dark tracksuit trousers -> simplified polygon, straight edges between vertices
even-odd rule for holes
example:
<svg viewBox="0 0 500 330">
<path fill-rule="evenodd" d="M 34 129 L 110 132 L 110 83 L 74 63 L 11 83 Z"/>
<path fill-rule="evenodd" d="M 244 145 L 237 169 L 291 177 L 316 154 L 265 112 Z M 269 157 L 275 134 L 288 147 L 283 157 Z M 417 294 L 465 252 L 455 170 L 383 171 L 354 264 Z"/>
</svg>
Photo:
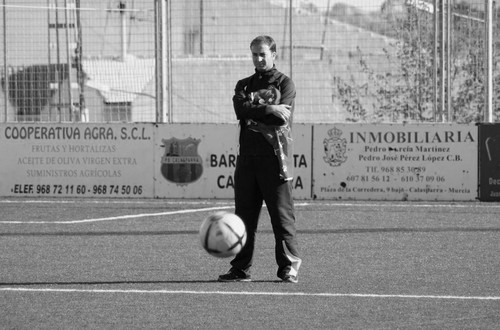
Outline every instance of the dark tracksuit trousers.
<svg viewBox="0 0 500 330">
<path fill-rule="evenodd" d="M 296 233 L 291 181 L 283 181 L 279 176 L 279 163 L 276 155 L 239 155 L 235 172 L 235 212 L 245 223 L 247 230 L 247 242 L 243 249 L 231 262 L 232 267 L 249 275 L 253 260 L 256 232 L 263 201 L 265 202 L 270 216 L 275 238 L 275 256 L 278 267 L 277 275 L 280 277 L 286 274 L 296 275 L 301 262 L 298 251 L 298 244 L 296 238 Z"/>
</svg>

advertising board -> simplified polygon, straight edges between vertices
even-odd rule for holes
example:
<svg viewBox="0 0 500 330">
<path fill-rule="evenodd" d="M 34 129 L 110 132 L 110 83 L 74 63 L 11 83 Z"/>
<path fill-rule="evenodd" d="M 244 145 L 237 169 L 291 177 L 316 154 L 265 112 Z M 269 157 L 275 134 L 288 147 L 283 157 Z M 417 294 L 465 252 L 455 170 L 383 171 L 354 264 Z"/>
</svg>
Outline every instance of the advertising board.
<svg viewBox="0 0 500 330">
<path fill-rule="evenodd" d="M 472 125 L 440 124 L 399 125 L 393 124 L 335 124 L 335 125 L 314 125 L 313 168 L 313 197 L 320 199 L 398 200 L 474 200 L 477 195 L 477 127 Z"/>
<path fill-rule="evenodd" d="M 171 125 L 158 125 L 155 147 L 155 156 L 154 175 L 156 180 L 155 185 L 155 196 L 161 198 L 234 198 L 234 172 L 238 150 L 238 137 L 239 129 L 237 124 L 171 124 Z M 295 141 L 294 156 L 294 179 L 292 183 L 294 187 L 294 197 L 299 199 L 310 198 L 311 194 L 311 125 L 294 125 L 294 137 Z"/>
<path fill-rule="evenodd" d="M 0 152 L 2 156 L 0 171 L 0 196 L 83 197 L 153 197 L 153 124 L 29 124 L 10 124 L 0 125 Z"/>
<path fill-rule="evenodd" d="M 233 176 L 238 152 L 238 124 L 51 124 L 0 124 L 0 196 L 94 197 L 233 198 L 234 180 Z M 497 200 L 499 176 L 497 172 L 497 126 L 486 126 L 478 142 L 478 126 L 451 124 L 414 124 L 410 125 L 392 124 L 295 124 L 293 128 L 294 144 L 294 178 L 292 182 L 295 199 L 412 200 L 475 200 L 478 196 L 478 143 L 480 147 L 481 170 L 481 196 L 485 200 Z"/>
<path fill-rule="evenodd" d="M 479 199 L 483 201 L 500 201 L 500 124 L 480 124 L 478 128 L 479 132 L 478 150 L 479 154 Z"/>
</svg>

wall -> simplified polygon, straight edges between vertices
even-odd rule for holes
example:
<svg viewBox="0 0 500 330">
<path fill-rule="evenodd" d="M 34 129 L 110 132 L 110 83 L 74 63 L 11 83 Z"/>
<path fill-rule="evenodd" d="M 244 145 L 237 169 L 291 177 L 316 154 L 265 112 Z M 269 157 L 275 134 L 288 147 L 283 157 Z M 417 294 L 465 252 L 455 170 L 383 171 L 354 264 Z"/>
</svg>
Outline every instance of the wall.
<svg viewBox="0 0 500 330">
<path fill-rule="evenodd" d="M 479 179 L 479 199 L 483 201 L 500 201 L 500 124 L 481 124 L 479 128 L 478 149 L 480 166 Z"/>
<path fill-rule="evenodd" d="M 233 175 L 237 151 L 238 128 L 236 124 L 0 124 L 0 196 L 109 197 L 186 198 L 233 198 Z M 478 196 L 478 126 L 451 124 L 405 125 L 321 124 L 295 124 L 294 129 L 295 148 L 294 152 L 295 170 L 294 186 L 296 199 L 397 200 L 475 200 Z"/>
<path fill-rule="evenodd" d="M 398 125 L 392 124 L 370 125 L 354 124 L 314 125 L 314 185 L 313 196 L 323 199 L 357 199 L 364 200 L 371 199 L 394 200 L 474 200 L 477 196 L 477 127 L 473 125 L 435 124 Z"/>
</svg>

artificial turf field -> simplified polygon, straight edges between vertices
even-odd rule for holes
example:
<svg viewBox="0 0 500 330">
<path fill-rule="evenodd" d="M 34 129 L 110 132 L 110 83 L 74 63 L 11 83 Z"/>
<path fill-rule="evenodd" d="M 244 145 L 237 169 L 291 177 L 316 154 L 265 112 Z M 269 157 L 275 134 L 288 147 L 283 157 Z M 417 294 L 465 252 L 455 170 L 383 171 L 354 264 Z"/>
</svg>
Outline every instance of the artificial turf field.
<svg viewBox="0 0 500 330">
<path fill-rule="evenodd" d="M 218 209 L 233 211 L 233 202 L 221 200 L 168 200 L 0 199 L 0 329 L 358 329 L 499 329 L 500 322 L 500 205 L 493 203 L 465 202 L 380 202 L 296 201 L 297 226 L 303 261 L 298 284 L 281 283 L 276 276 L 273 237 L 267 211 L 263 207 L 251 283 L 218 283 L 217 277 L 228 270 L 230 260 L 211 257 L 200 248 L 197 231 L 204 217 Z"/>
</svg>

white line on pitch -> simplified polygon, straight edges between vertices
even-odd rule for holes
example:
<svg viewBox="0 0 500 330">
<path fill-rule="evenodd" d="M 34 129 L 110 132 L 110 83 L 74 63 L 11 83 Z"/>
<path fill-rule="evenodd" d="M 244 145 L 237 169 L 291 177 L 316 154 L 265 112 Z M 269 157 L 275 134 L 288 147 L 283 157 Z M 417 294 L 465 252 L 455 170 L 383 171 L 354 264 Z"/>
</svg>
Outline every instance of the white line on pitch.
<svg viewBox="0 0 500 330">
<path fill-rule="evenodd" d="M 400 201 L 393 201 L 389 202 L 385 201 L 372 201 L 368 202 L 364 201 L 354 201 L 350 202 L 344 201 L 317 201 L 295 203 L 295 206 L 325 206 L 348 207 L 354 206 L 359 207 L 382 207 L 415 208 L 500 208 L 500 205 L 488 203 L 480 203 L 474 202 L 458 204 L 452 202 L 448 203 L 429 203 L 409 202 L 398 203 Z M 101 200 L 88 200 L 84 199 L 76 200 L 45 200 L 41 199 L 31 200 L 10 200 L 0 200 L 0 204 L 85 204 L 85 203 L 92 204 L 156 204 L 160 203 L 167 204 L 190 205 L 210 204 L 213 205 L 234 205 L 234 201 L 230 200 L 160 200 L 153 200 L 155 201 L 136 199 L 138 200 L 111 200 L 107 199 Z"/>
<path fill-rule="evenodd" d="M 230 200 L 185 200 L 181 199 L 177 200 L 160 200 L 158 199 L 152 200 L 134 199 L 136 200 L 115 199 L 117 200 L 111 199 L 96 200 L 86 199 L 71 200 L 57 199 L 49 199 L 47 200 L 43 199 L 29 200 L 25 199 L 15 200 L 6 199 L 4 200 L 0 200 L 0 204 L 160 204 L 183 205 L 198 205 L 202 204 L 219 205 L 234 205 L 234 201 Z"/>
<path fill-rule="evenodd" d="M 389 298 L 412 299 L 437 299 L 460 300 L 500 300 L 500 296 L 466 296 L 444 295 L 415 295 L 393 294 L 367 294 L 345 293 L 318 293 L 296 292 L 273 292 L 229 291 L 202 291 L 180 290 L 138 290 L 134 289 L 130 290 L 120 289 L 73 289 L 69 288 L 65 289 L 59 288 L 34 288 L 0 287 L 0 291 L 27 292 L 42 292 L 65 293 L 112 293 L 135 294 L 182 294 L 205 295 L 233 295 L 256 296 L 297 296 L 320 297 L 343 297 L 366 298 Z"/>
<path fill-rule="evenodd" d="M 70 224 L 89 223 L 93 222 L 114 221 L 118 220 L 131 219 L 162 216 L 168 215 L 183 214 L 201 212 L 228 209 L 234 208 L 234 206 L 218 206 L 214 207 L 195 209 L 189 209 L 172 211 L 155 213 L 137 214 L 117 216 L 101 218 L 88 219 L 78 220 L 56 221 L 10 221 L 6 220 L 4 221 L 0 221 L 0 224 Z M 300 203 L 295 206 L 303 206 Z M 309 205 L 304 203 L 303 205 Z"/>
<path fill-rule="evenodd" d="M 0 224 L 73 224 L 97 222 L 122 220 L 149 217 L 154 217 L 168 215 L 191 213 L 210 211 L 234 208 L 234 205 L 222 205 L 220 206 L 197 209 L 191 209 L 154 213 L 130 215 L 117 216 L 101 218 L 77 220 L 57 221 L 20 221 L 10 220 L 0 221 Z M 366 207 L 383 206 L 386 204 L 369 203 L 371 204 L 345 203 L 347 202 L 335 203 L 328 202 L 322 203 L 316 203 L 303 202 L 301 203 L 295 203 L 295 206 L 311 206 L 318 205 L 341 206 L 364 206 Z M 467 205 L 458 205 L 452 204 L 448 205 L 442 204 L 413 204 L 409 205 L 405 204 L 391 204 L 390 207 L 451 207 L 449 208 L 458 207 L 467 207 Z M 487 204 L 491 207 L 491 204 Z"/>
<path fill-rule="evenodd" d="M 214 207 L 195 209 L 178 210 L 174 211 L 162 212 L 154 213 L 138 214 L 118 216 L 99 218 L 79 220 L 57 221 L 0 221 L 0 224 L 74 224 L 96 222 L 111 221 L 118 220 L 131 219 L 162 216 L 169 215 L 190 213 L 210 211 L 218 210 L 227 209 L 233 208 L 233 206 L 217 206 L 219 207 Z"/>
</svg>

